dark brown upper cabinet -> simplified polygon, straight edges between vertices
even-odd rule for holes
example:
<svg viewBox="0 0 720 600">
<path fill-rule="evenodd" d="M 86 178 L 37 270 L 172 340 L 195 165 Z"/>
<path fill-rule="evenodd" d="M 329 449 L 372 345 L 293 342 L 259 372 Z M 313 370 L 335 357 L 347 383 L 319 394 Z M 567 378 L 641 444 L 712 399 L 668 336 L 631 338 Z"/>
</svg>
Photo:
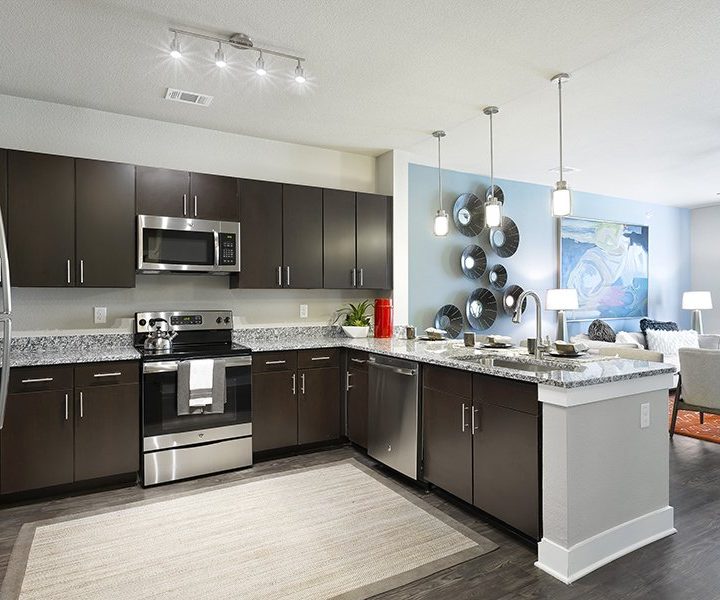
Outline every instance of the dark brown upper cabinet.
<svg viewBox="0 0 720 600">
<path fill-rule="evenodd" d="M 324 271 L 323 288 L 344 289 L 357 287 L 356 240 L 356 196 L 355 192 L 328 189 L 323 189 L 323 257 Z"/>
<path fill-rule="evenodd" d="M 284 287 L 310 289 L 323 287 L 323 227 L 322 218 L 323 210 L 322 189 L 304 186 L 283 184 L 283 252 L 282 279 Z"/>
<path fill-rule="evenodd" d="M 6 227 L 7 227 L 7 150 L 4 149 L 0 149 L 0 210 L 2 213 L 2 217 Z"/>
<path fill-rule="evenodd" d="M 135 287 L 135 167 L 131 165 L 83 159 L 76 159 L 76 265 L 75 280 L 77 285 L 83 287 Z"/>
<path fill-rule="evenodd" d="M 201 219 L 237 222 L 239 210 L 237 194 L 237 182 L 235 178 L 208 174 L 190 173 L 190 200 L 188 208 L 190 216 Z"/>
<path fill-rule="evenodd" d="M 372 289 L 392 289 L 392 198 L 382 195 L 363 193 L 356 193 L 356 213 L 357 287 Z"/>
<path fill-rule="evenodd" d="M 8 213 L 7 224 L 11 277 L 12 285 L 20 287 L 69 287 L 75 285 L 75 159 L 69 157 L 10 150 L 8 154 Z"/>
<path fill-rule="evenodd" d="M 231 275 L 231 287 L 252 288 L 264 289 L 282 287 L 284 281 L 282 245 L 283 241 L 283 192 L 281 183 L 242 179 L 238 181 L 238 189 L 241 230 L 241 273 Z"/>
<path fill-rule="evenodd" d="M 137 213 L 149 215 L 227 221 L 238 221 L 238 209 L 236 180 L 231 177 L 157 168 L 138 166 L 136 183 Z"/>
</svg>

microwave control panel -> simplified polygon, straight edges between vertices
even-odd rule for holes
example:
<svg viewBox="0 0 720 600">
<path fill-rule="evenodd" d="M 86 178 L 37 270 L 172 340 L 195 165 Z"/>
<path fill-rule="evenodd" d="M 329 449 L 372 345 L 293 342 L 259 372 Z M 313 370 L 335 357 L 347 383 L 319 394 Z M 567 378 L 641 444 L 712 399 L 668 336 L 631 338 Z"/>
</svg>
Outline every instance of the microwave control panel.
<svg viewBox="0 0 720 600">
<path fill-rule="evenodd" d="M 219 244 L 220 248 L 219 257 L 219 265 L 225 266 L 228 265 L 233 265 L 237 264 L 237 236 L 233 233 L 219 233 Z"/>
</svg>

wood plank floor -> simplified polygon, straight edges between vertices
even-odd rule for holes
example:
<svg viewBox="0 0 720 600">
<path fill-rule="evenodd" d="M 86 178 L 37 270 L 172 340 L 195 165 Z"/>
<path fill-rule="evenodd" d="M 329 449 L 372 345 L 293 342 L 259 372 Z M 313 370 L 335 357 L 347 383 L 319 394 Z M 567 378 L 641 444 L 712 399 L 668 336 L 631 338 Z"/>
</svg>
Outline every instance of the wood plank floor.
<svg viewBox="0 0 720 600">
<path fill-rule="evenodd" d="M 500 548 L 494 552 L 379 596 L 387 600 L 467 600 L 564 599 L 603 600 L 621 599 L 685 600 L 720 600 L 720 445 L 676 436 L 671 443 L 671 503 L 675 508 L 677 534 L 630 554 L 568 586 L 539 571 L 532 565 L 536 557 L 532 549 L 505 532 L 481 520 L 475 512 L 442 492 L 434 491 L 426 495 L 422 490 L 411 488 L 429 503 L 499 544 Z M 376 464 L 349 446 L 260 463 L 251 469 L 148 489 L 133 487 L 3 508 L 0 512 L 0 577 L 4 576 L 7 561 L 20 526 L 24 523 L 152 498 L 159 499 L 168 494 L 207 487 L 215 484 L 353 457 L 371 466 Z"/>
</svg>

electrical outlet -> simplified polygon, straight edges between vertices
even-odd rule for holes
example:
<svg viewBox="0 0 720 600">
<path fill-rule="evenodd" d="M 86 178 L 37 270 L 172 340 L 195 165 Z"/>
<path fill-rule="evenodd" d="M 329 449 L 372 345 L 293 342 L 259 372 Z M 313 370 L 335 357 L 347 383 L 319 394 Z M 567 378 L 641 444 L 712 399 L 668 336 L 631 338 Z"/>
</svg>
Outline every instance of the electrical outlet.
<svg viewBox="0 0 720 600">
<path fill-rule="evenodd" d="M 650 403 L 642 403 L 640 407 L 640 428 L 646 428 L 650 426 Z"/>
<path fill-rule="evenodd" d="M 107 319 L 107 307 L 94 307 L 94 324 L 102 324 L 106 323 Z"/>
<path fill-rule="evenodd" d="M 306 304 L 301 304 L 300 307 L 300 318 L 308 318 L 308 305 Z"/>
</svg>

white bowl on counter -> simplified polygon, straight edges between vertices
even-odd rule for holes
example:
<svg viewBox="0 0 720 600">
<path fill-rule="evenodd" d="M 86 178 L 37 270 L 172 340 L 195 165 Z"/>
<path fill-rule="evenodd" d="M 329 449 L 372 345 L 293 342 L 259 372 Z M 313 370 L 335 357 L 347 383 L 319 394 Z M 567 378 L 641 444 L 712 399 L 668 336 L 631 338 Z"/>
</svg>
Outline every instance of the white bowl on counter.
<svg viewBox="0 0 720 600">
<path fill-rule="evenodd" d="M 368 337 L 369 330 L 369 326 L 347 326 L 343 325 L 342 329 L 347 336 L 351 338 L 364 338 Z"/>
</svg>

